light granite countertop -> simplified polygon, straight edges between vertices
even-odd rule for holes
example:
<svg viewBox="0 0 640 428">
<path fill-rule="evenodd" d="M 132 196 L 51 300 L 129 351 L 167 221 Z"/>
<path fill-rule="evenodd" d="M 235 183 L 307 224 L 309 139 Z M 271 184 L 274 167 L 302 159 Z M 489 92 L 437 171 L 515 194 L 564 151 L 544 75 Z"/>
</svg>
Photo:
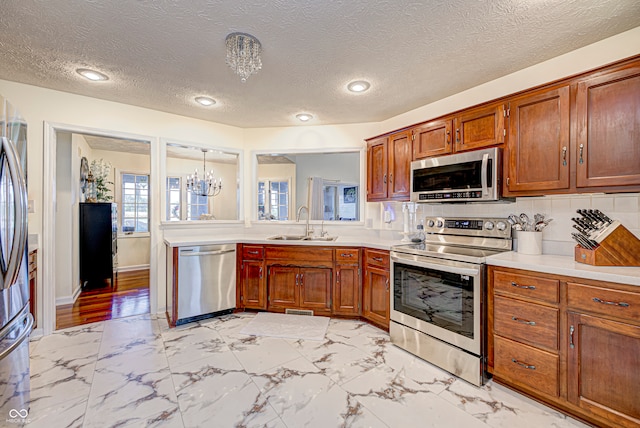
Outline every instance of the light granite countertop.
<svg viewBox="0 0 640 428">
<path fill-rule="evenodd" d="M 486 263 L 489 265 L 499 266 L 574 277 L 635 285 L 640 286 L 640 267 L 617 267 L 595 266 L 576 262 L 573 256 L 545 255 L 530 255 L 520 254 L 514 251 L 491 256 L 486 259 Z"/>
<path fill-rule="evenodd" d="M 164 241 L 167 246 L 172 247 L 222 244 L 235 243 L 268 244 L 275 245 L 293 245 L 316 246 L 334 246 L 338 247 L 351 246 L 365 247 L 384 250 L 389 250 L 391 246 L 401 244 L 400 240 L 391 240 L 372 237 L 344 236 L 340 236 L 334 241 L 312 240 L 270 240 L 266 238 L 273 235 L 226 235 L 214 236 L 167 238 Z"/>
<path fill-rule="evenodd" d="M 588 279 L 635 285 L 640 286 L 640 267 L 615 267 L 593 266 L 576 262 L 572 256 L 546 255 L 524 255 L 513 251 L 487 257 L 486 264 L 492 265 Z M 388 250 L 394 245 L 403 244 L 398 240 L 391 240 L 373 237 L 345 236 L 340 236 L 334 241 L 290 241 L 270 240 L 266 238 L 272 235 L 245 234 L 231 234 L 229 235 L 213 235 L 194 237 L 165 238 L 164 243 L 170 247 L 175 247 L 205 245 L 246 243 L 255 244 L 288 245 L 321 246 L 333 246 L 337 247 L 354 246 Z"/>
</svg>

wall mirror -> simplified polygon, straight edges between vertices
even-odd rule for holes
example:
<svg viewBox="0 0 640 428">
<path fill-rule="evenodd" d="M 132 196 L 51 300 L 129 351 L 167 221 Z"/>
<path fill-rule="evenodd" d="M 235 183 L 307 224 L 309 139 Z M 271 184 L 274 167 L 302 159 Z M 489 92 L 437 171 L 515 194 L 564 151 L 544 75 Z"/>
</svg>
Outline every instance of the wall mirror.
<svg viewBox="0 0 640 428">
<path fill-rule="evenodd" d="M 353 150 L 330 153 L 256 153 L 255 163 L 256 167 L 255 176 L 257 180 L 255 199 L 257 220 L 272 221 L 296 220 L 296 215 L 301 206 L 308 207 L 311 220 L 338 221 L 350 222 L 360 221 L 361 201 L 361 150 Z"/>
<path fill-rule="evenodd" d="M 239 153 L 223 150 L 190 146 L 176 143 L 166 143 L 166 192 L 165 221 L 229 220 L 239 220 L 240 204 L 238 188 L 240 170 L 239 165 Z"/>
</svg>

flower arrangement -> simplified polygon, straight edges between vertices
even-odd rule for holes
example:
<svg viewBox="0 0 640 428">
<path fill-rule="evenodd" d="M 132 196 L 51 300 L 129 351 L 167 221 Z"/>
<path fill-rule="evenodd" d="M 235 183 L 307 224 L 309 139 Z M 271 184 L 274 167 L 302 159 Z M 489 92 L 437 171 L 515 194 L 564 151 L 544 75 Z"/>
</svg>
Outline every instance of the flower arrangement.
<svg viewBox="0 0 640 428">
<path fill-rule="evenodd" d="M 108 202 L 112 200 L 111 189 L 109 186 L 115 184 L 111 181 L 108 181 L 111 172 L 112 166 L 110 162 L 101 159 L 99 160 L 93 160 L 90 166 L 90 170 L 95 179 L 96 199 L 99 202 Z"/>
</svg>

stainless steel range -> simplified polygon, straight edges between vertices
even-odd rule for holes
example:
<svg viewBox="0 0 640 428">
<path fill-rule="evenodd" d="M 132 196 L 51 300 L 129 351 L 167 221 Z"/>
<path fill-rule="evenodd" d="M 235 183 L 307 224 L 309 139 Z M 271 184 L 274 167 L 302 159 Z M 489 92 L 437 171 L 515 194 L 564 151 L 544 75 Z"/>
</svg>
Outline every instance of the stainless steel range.
<svg viewBox="0 0 640 428">
<path fill-rule="evenodd" d="M 393 282 L 393 296 L 391 300 L 390 333 L 392 343 L 442 368 L 475 385 L 482 385 L 485 381 L 485 346 L 486 256 L 512 250 L 511 229 L 505 218 L 431 218 L 427 217 L 424 223 L 426 235 L 424 242 L 391 247 L 391 275 Z"/>
</svg>

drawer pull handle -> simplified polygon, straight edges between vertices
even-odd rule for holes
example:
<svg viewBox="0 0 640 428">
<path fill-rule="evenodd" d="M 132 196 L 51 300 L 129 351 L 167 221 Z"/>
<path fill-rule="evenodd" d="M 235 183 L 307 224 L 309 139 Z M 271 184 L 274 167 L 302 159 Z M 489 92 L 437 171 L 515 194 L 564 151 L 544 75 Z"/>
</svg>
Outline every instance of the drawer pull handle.
<svg viewBox="0 0 640 428">
<path fill-rule="evenodd" d="M 627 307 L 631 306 L 629 304 L 625 302 L 621 302 L 607 301 L 594 297 L 592 300 L 595 302 L 608 305 L 611 305 L 623 307 Z"/>
<path fill-rule="evenodd" d="M 512 286 L 523 289 L 535 290 L 536 288 L 535 286 L 527 285 L 520 285 L 517 283 L 513 281 L 511 283 Z"/>
<path fill-rule="evenodd" d="M 513 362 L 526 369 L 534 370 L 537 368 L 533 365 L 529 365 L 525 363 L 523 363 L 517 360 L 512 358 L 512 362 Z"/>
<path fill-rule="evenodd" d="M 261 266 L 259 269 L 259 278 L 262 279 L 263 277 L 263 269 Z"/>
<path fill-rule="evenodd" d="M 535 326 L 536 324 L 536 322 L 532 321 L 528 321 L 520 318 L 514 317 L 512 317 L 512 321 L 513 320 L 520 323 L 532 326 Z"/>
<path fill-rule="evenodd" d="M 295 279 L 295 284 L 296 286 L 300 285 L 299 283 L 299 279 L 300 275 L 298 274 L 296 274 Z"/>
<path fill-rule="evenodd" d="M 343 257 L 353 257 L 353 254 L 341 253 L 340 256 Z"/>
<path fill-rule="evenodd" d="M 259 251 L 248 251 L 248 254 L 258 255 L 259 253 Z"/>
<path fill-rule="evenodd" d="M 575 329 L 573 325 L 571 325 L 570 328 L 570 348 L 573 349 L 575 348 L 574 341 L 574 333 Z"/>
<path fill-rule="evenodd" d="M 382 262 L 384 260 L 380 257 L 373 257 L 373 260 L 378 262 Z"/>
</svg>

